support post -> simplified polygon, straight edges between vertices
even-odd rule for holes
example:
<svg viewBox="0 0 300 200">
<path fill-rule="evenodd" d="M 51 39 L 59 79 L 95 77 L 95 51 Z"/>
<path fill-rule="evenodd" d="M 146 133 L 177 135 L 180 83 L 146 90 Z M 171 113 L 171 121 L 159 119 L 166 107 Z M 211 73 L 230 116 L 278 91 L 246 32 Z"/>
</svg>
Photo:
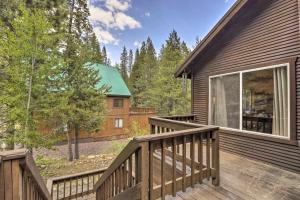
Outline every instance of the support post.
<svg viewBox="0 0 300 200">
<path fill-rule="evenodd" d="M 215 186 L 219 186 L 220 184 L 220 164 L 219 147 L 219 132 L 217 131 L 213 131 L 212 136 L 212 167 L 213 171 L 212 176 L 212 184 Z"/>
</svg>

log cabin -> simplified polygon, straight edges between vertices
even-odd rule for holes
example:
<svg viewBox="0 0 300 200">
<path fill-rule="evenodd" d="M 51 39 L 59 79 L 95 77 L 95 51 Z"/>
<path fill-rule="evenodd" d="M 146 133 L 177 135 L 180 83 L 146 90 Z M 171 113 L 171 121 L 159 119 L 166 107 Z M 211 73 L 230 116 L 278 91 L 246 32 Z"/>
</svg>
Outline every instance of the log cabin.
<svg viewBox="0 0 300 200">
<path fill-rule="evenodd" d="M 82 132 L 80 135 L 81 141 L 86 141 L 106 139 L 111 139 L 124 138 L 130 136 L 129 133 L 131 129 L 132 124 L 135 123 L 142 129 L 149 130 L 148 122 L 148 118 L 154 116 L 155 112 L 155 108 L 143 107 L 131 107 L 131 93 L 128 88 L 119 71 L 116 67 L 114 67 L 102 64 L 93 64 L 89 66 L 97 70 L 101 79 L 95 87 L 101 88 L 103 85 L 109 88 L 105 95 L 106 97 L 106 111 L 103 124 L 99 130 L 94 133 L 90 134 Z"/>
<path fill-rule="evenodd" d="M 199 44 L 188 58 L 176 71 L 175 76 L 180 77 L 184 75 L 191 79 L 192 89 L 192 112 L 196 117 L 196 123 L 220 126 L 220 148 L 226 151 L 271 164 L 300 173 L 300 65 L 300 33 L 299 25 L 300 13 L 298 0 L 241 0 L 236 3 Z"/>
</svg>

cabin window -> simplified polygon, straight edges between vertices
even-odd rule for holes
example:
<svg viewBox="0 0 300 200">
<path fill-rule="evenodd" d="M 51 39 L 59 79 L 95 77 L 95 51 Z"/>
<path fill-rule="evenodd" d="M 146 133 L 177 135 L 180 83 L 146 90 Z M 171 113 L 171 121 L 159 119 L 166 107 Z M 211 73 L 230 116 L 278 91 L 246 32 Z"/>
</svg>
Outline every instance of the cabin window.
<svg viewBox="0 0 300 200">
<path fill-rule="evenodd" d="M 288 64 L 275 66 L 255 69 L 255 70 L 242 71 L 230 74 L 221 75 L 210 77 L 209 122 L 210 124 L 225 128 L 236 129 L 247 132 L 250 132 L 282 137 L 289 137 L 289 85 Z"/>
<path fill-rule="evenodd" d="M 115 121 L 115 128 L 123 128 L 123 119 L 121 118 L 116 118 Z"/>
<path fill-rule="evenodd" d="M 113 102 L 113 107 L 116 108 L 123 108 L 123 99 L 114 99 Z"/>
</svg>

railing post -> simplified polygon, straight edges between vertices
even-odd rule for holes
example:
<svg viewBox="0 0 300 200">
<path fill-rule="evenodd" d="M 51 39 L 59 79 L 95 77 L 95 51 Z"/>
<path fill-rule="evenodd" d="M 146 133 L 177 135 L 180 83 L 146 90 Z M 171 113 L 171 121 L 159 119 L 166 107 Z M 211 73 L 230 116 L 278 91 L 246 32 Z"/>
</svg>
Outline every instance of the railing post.
<svg viewBox="0 0 300 200">
<path fill-rule="evenodd" d="M 220 165 L 219 148 L 219 132 L 217 130 L 212 132 L 212 170 L 213 168 L 212 177 L 212 184 L 216 186 L 219 186 L 220 184 Z"/>
<path fill-rule="evenodd" d="M 138 174 L 139 178 L 138 178 L 141 182 L 141 200 L 148 200 L 149 198 L 149 142 L 144 142 L 140 144 L 141 147 L 138 160 L 139 160 L 139 172 Z"/>
</svg>

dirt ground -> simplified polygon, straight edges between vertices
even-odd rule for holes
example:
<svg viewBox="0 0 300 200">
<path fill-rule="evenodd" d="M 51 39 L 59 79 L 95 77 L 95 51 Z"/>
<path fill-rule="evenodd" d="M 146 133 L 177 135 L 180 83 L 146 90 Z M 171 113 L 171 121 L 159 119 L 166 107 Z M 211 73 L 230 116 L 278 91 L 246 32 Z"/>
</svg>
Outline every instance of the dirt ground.
<svg viewBox="0 0 300 200">
<path fill-rule="evenodd" d="M 40 170 L 42 175 L 45 180 L 51 177 L 54 177 L 66 175 L 97 169 L 108 167 L 121 150 L 125 147 L 129 140 L 127 139 L 121 139 L 123 140 L 107 141 L 103 141 L 84 143 L 79 144 L 80 155 L 80 159 L 70 162 L 67 159 L 68 152 L 67 145 L 63 145 L 55 146 L 53 150 L 34 150 L 33 154 L 36 163 Z"/>
</svg>

